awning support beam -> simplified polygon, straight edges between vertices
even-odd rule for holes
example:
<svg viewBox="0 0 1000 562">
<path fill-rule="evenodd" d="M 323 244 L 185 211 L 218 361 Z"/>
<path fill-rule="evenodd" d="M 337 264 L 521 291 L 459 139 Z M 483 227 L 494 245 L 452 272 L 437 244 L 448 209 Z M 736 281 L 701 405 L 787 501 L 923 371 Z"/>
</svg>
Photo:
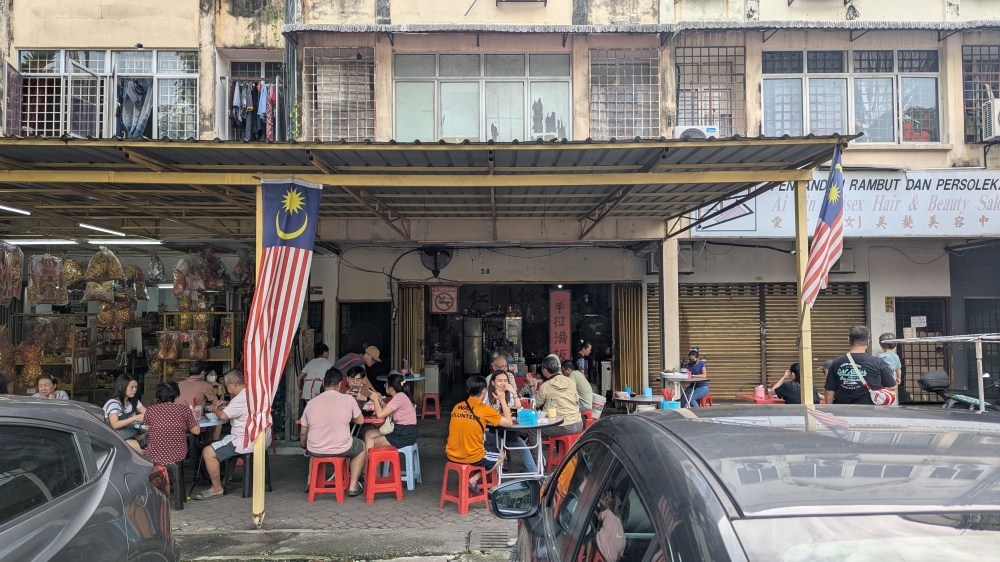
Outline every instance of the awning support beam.
<svg viewBox="0 0 1000 562">
<path fill-rule="evenodd" d="M 583 239 L 621 203 L 638 186 L 634 185 L 619 186 L 600 203 L 594 207 L 580 219 L 581 234 L 579 239 Z M 640 168 L 638 173 L 645 174 L 653 170 L 666 155 L 666 149 L 661 149 Z"/>
<path fill-rule="evenodd" d="M 498 219 L 496 193 L 496 187 L 491 185 L 490 188 L 490 195 L 493 239 L 498 241 Z M 495 154 L 493 150 L 491 149 L 488 156 L 488 163 L 489 175 L 494 175 L 495 171 L 494 163 Z"/>
<path fill-rule="evenodd" d="M 811 330 L 811 309 L 802 302 L 802 297 L 809 251 L 809 243 L 807 205 L 807 199 L 808 181 L 797 181 L 795 185 L 795 219 L 797 286 L 798 308 L 800 320 L 799 354 L 801 397 L 801 403 L 805 405 L 813 405 L 813 375 L 814 371 Z"/>
</svg>

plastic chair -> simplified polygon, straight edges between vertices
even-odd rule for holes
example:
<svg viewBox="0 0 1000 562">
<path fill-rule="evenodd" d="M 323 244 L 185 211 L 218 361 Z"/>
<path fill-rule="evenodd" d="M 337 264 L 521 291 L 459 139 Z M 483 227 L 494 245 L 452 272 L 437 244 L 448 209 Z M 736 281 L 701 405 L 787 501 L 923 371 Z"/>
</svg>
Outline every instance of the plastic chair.
<svg viewBox="0 0 1000 562">
<path fill-rule="evenodd" d="M 433 413 L 434 417 L 437 419 L 441 419 L 440 406 L 440 398 L 438 394 L 424 394 L 421 410 L 421 419 L 424 419 L 428 415 L 429 411 Z M 429 409 L 429 401 L 434 401 L 434 406 L 433 411 Z"/>
<path fill-rule="evenodd" d="M 253 453 L 246 453 L 230 459 L 226 460 L 225 480 L 223 483 L 223 495 L 227 494 L 229 485 L 231 483 L 233 474 L 238 463 L 237 461 L 241 461 L 244 472 L 242 483 L 242 498 L 252 497 L 253 479 Z M 266 491 L 272 491 L 271 478 L 271 472 L 269 466 L 269 458 L 265 449 L 265 477 Z"/>
<path fill-rule="evenodd" d="M 373 503 L 375 494 L 378 493 L 395 492 L 397 501 L 403 501 L 403 492 L 399 459 L 399 452 L 395 447 L 389 446 L 373 447 L 368 450 L 367 469 L 365 492 L 367 503 Z M 388 474 L 380 476 L 378 468 L 383 464 L 388 468 Z"/>
<path fill-rule="evenodd" d="M 551 470 L 555 468 L 559 464 L 575 441 L 579 438 L 581 434 L 573 434 L 556 436 L 552 436 L 551 439 L 547 457 L 546 466 Z"/>
<path fill-rule="evenodd" d="M 418 445 L 416 443 L 407 447 L 399 448 L 398 452 L 404 456 L 404 464 L 401 477 L 403 481 L 407 484 L 407 490 L 413 491 L 415 486 L 414 483 L 422 483 L 422 478 L 420 464 Z M 389 471 L 388 465 L 383 465 L 379 475 L 383 476 L 387 476 Z"/>
<path fill-rule="evenodd" d="M 166 466 L 170 487 L 170 499 L 175 510 L 183 510 L 186 495 L 185 490 L 185 486 L 183 466 L 183 461 L 167 464 Z"/>
<path fill-rule="evenodd" d="M 477 471 L 482 475 L 480 482 L 486 483 L 488 478 L 486 470 L 482 467 L 456 463 L 448 461 L 445 466 L 445 472 L 441 492 L 439 508 L 443 508 L 446 501 L 456 503 L 458 507 L 458 513 L 464 515 L 468 513 L 469 504 L 482 501 L 488 509 L 487 491 L 486 484 L 482 485 L 480 494 L 474 494 L 469 490 L 468 483 L 471 474 Z M 453 494 L 447 490 L 449 472 L 455 472 L 458 477 L 458 489 Z"/>
<path fill-rule="evenodd" d="M 700 407 L 713 406 L 714 404 L 710 393 L 702 398 L 697 400 L 697 402 Z"/>
<path fill-rule="evenodd" d="M 308 498 L 308 502 L 312 503 L 316 495 L 328 493 L 334 493 L 337 502 L 343 502 L 345 494 L 349 488 L 349 459 L 345 457 L 318 457 L 312 456 L 310 463 L 310 472 Z M 326 480 L 326 472 L 325 468 L 327 464 L 333 465 L 334 471 L 334 478 L 332 482 Z"/>
<path fill-rule="evenodd" d="M 592 412 L 591 410 L 587 410 L 583 412 L 581 412 L 582 419 L 583 418 L 586 420 L 591 420 L 593 419 Z"/>
</svg>

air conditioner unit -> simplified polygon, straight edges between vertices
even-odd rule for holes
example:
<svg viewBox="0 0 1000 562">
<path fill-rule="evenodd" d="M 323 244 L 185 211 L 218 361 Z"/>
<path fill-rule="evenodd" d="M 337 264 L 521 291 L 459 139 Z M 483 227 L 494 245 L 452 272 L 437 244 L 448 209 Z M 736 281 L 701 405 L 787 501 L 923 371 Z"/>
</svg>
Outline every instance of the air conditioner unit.
<svg viewBox="0 0 1000 562">
<path fill-rule="evenodd" d="M 841 255 L 837 262 L 834 263 L 830 270 L 830 273 L 844 274 L 856 272 L 854 264 L 853 248 L 849 247 L 844 247 Z"/>
<path fill-rule="evenodd" d="M 1000 139 L 1000 99 L 990 99 L 984 103 L 982 114 L 982 133 L 984 142 L 994 141 Z"/>
<path fill-rule="evenodd" d="M 710 137 L 721 138 L 720 130 L 718 126 L 714 125 L 706 126 L 678 126 L 674 128 L 674 138 L 679 139 L 706 139 Z"/>
</svg>

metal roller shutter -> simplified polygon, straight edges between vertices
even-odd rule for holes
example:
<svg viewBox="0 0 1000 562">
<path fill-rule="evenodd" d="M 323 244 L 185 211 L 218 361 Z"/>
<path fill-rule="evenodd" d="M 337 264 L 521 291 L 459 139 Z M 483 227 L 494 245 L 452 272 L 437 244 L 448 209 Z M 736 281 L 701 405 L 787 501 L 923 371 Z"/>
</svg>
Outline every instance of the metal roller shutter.
<svg viewBox="0 0 1000 562">
<path fill-rule="evenodd" d="M 775 381 L 794 363 L 799 362 L 799 355 L 796 346 L 799 318 L 797 286 L 793 283 L 786 284 L 764 284 L 763 312 L 765 341 L 766 370 L 768 377 Z"/>
<path fill-rule="evenodd" d="M 818 381 L 822 374 L 819 370 L 825 360 L 838 358 L 849 350 L 848 331 L 853 325 L 868 325 L 867 316 L 867 286 L 863 283 L 833 284 L 820 293 L 812 310 L 812 343 L 814 363 L 813 367 L 814 379 L 818 388 L 822 388 L 823 382 Z M 880 353 L 875 342 L 876 354 Z M 877 334 L 873 334 L 873 340 L 877 340 Z"/>
<path fill-rule="evenodd" d="M 659 374 L 662 369 L 662 346 L 661 313 L 660 287 L 659 283 L 649 283 L 647 287 L 647 347 L 649 370 L 649 381 L 655 396 L 659 394 L 661 383 Z"/>
<path fill-rule="evenodd" d="M 680 337 L 681 353 L 685 354 L 693 347 L 697 347 L 708 368 L 711 392 L 714 399 L 733 399 L 737 393 L 750 393 L 759 380 L 761 371 L 761 347 L 760 284 L 713 284 L 709 285 L 679 285 Z"/>
</svg>

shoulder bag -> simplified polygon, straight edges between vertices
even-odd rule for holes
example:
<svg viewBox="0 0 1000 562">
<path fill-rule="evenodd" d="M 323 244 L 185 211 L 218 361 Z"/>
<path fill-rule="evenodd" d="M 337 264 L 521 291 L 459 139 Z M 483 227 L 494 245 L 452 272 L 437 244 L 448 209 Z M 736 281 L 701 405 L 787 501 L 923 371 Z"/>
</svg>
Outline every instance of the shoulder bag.
<svg viewBox="0 0 1000 562">
<path fill-rule="evenodd" d="M 877 390 L 872 390 L 866 380 L 861 374 L 851 354 L 847 353 L 846 355 L 852 366 L 854 372 L 870 393 L 872 401 L 875 405 L 884 406 L 892 406 L 897 400 L 895 393 L 884 387 Z"/>
<path fill-rule="evenodd" d="M 384 422 L 379 428 L 379 433 L 384 436 L 393 433 L 395 428 L 395 424 L 393 418 L 391 414 L 386 417 Z"/>
</svg>

